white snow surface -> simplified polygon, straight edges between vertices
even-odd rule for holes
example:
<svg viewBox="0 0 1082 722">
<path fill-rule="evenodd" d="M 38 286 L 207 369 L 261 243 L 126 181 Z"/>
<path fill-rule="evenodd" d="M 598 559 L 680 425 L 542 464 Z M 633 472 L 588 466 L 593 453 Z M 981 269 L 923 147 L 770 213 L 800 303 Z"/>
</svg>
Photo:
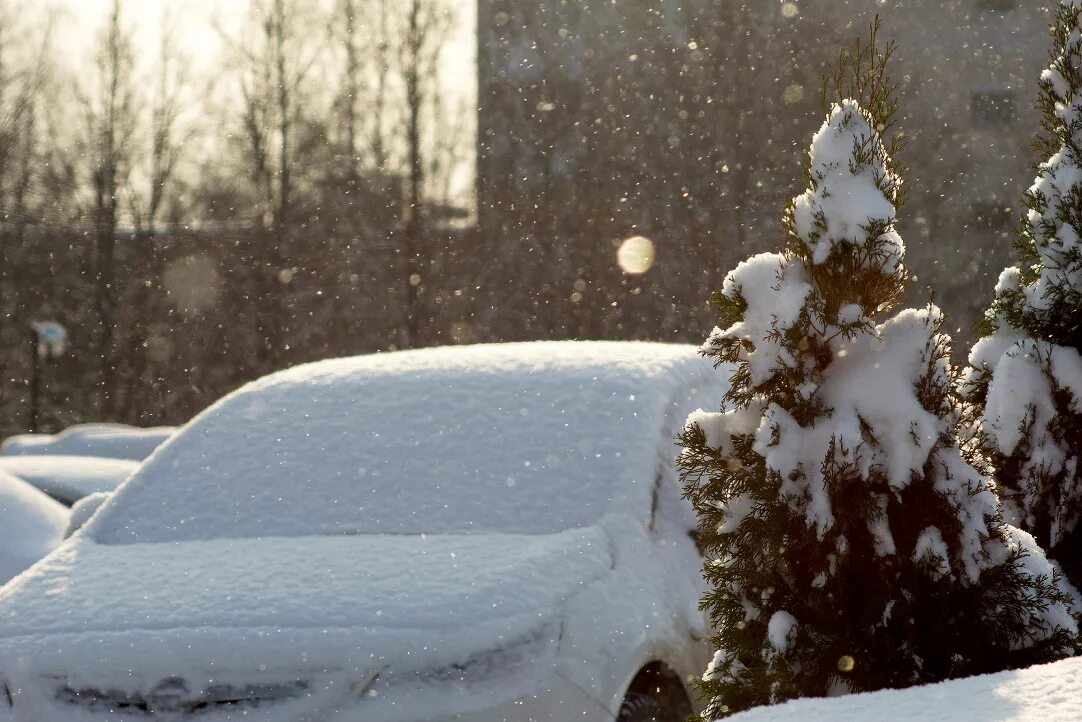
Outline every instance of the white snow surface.
<svg viewBox="0 0 1082 722">
<path fill-rule="evenodd" d="M 685 401 L 688 387 L 719 384 L 716 372 L 688 346 L 570 342 L 442 348 L 335 360 L 298 367 L 249 384 L 208 409 L 150 458 L 86 528 L 97 542 L 111 544 L 321 534 L 551 533 L 590 525 L 631 497 L 649 499 L 657 466 L 658 443 L 670 444 L 674 431 L 661 429 L 667 408 Z M 552 505 L 552 498 L 575 498 L 575 504 Z"/>
<path fill-rule="evenodd" d="M 0 456 L 33 455 L 60 455 L 91 456 L 123 460 L 142 461 L 147 457 L 164 441 L 176 431 L 174 427 L 139 428 L 121 424 L 103 423 L 74 425 L 57 434 L 27 434 L 10 437 L 0 444 Z"/>
<path fill-rule="evenodd" d="M 68 511 L 60 504 L 25 482 L 5 472 L 0 471 L 0 586 L 19 574 L 50 552 L 60 543 L 68 518 Z"/>
<path fill-rule="evenodd" d="M 64 533 L 65 538 L 69 537 L 82 528 L 103 504 L 112 496 L 112 492 L 94 492 L 77 500 L 71 508 L 68 523 Z"/>
<path fill-rule="evenodd" d="M 1082 242 L 1077 229 L 1060 219 L 1060 208 L 1070 203 L 1070 195 L 1082 185 L 1082 169 L 1070 149 L 1065 147 L 1039 167 L 1039 174 L 1029 193 L 1042 195 L 1048 202 L 1043 213 L 1031 209 L 1026 216 L 1041 262 L 1040 275 L 1036 283 L 1023 289 L 1028 302 L 1033 308 L 1041 310 L 1048 308 L 1051 300 L 1048 290 L 1053 285 L 1062 284 L 1076 289 L 1082 287 L 1082 266 L 1069 258 L 1069 253 L 1077 253 Z M 1055 231 L 1050 234 L 1046 224 L 1050 224 Z"/>
<path fill-rule="evenodd" d="M 1082 357 L 1077 350 L 1023 337 L 1006 328 L 993 334 L 976 346 L 971 356 L 970 384 L 990 369 L 987 397 L 982 417 L 982 428 L 996 448 L 1005 455 L 1013 454 L 1025 437 L 1028 451 L 1018 475 L 1024 485 L 1021 498 L 1008 500 L 1011 514 L 1030 520 L 1044 501 L 1037 484 L 1029 482 L 1032 477 L 1044 475 L 1052 479 L 1061 478 L 1057 496 L 1060 500 L 1051 531 L 1053 544 L 1076 526 L 1079 520 L 1078 505 L 1082 500 L 1082 490 L 1076 480 L 1077 458 L 1052 434 L 1058 415 L 1053 396 L 1053 388 L 1069 392 L 1073 401 L 1071 412 L 1082 415 Z M 994 351 L 1001 351 L 997 360 L 989 359 Z"/>
<path fill-rule="evenodd" d="M 1040 722 L 1082 720 L 1082 687 L 1078 684 L 1082 674 L 1082 658 L 1073 658 L 1046 665 L 901 690 L 893 690 L 831 698 L 795 700 L 781 705 L 758 708 L 727 718 L 733 722 L 784 722 L 792 719 L 801 722 L 924 722 L 934 719 L 938 722 Z"/>
<path fill-rule="evenodd" d="M 1026 612 L 1030 620 L 1026 627 L 1033 630 L 1029 639 L 1015 640 L 1013 649 L 1023 649 L 1046 638 L 1045 630 L 1056 627 L 1066 630 L 1072 635 L 1077 636 L 1079 629 L 1076 613 L 1082 608 L 1082 596 L 1064 574 L 1059 577 L 1058 589 L 1071 600 L 1070 608 L 1058 604 L 1052 605 L 1046 610 L 1031 609 Z M 1029 533 L 1021 529 L 1008 525 L 1006 529 L 1008 536 L 1007 545 L 994 557 L 994 561 L 1002 561 L 1007 554 L 1019 549 L 1024 551 L 1020 558 L 1020 566 L 1030 578 L 1036 579 L 1041 578 L 1050 579 L 1058 567 L 1046 557 L 1044 552 Z"/>
<path fill-rule="evenodd" d="M 793 635 L 798 623 L 791 613 L 780 609 L 774 613 L 768 623 L 768 638 L 774 650 L 781 654 L 785 653 L 791 644 Z"/>
<path fill-rule="evenodd" d="M 985 373 L 992 371 L 1006 352 L 1024 340 L 1024 336 L 1019 332 L 1008 327 L 1004 327 L 996 332 L 978 340 L 970 350 L 967 368 L 963 371 L 962 384 L 963 390 L 967 389 Z"/>
<path fill-rule="evenodd" d="M 1048 428 L 1056 415 L 1049 380 L 1054 380 L 1056 388 L 1070 392 L 1074 400 L 1072 407 L 1074 413 L 1082 414 L 1082 358 L 1076 349 L 1054 345 L 1039 341 L 1026 340 L 1008 347 L 1001 357 L 989 385 L 985 414 L 987 431 L 991 434 L 1004 454 L 1011 454 L 1021 439 L 1023 422 L 1030 418 L 1034 419 L 1034 427 L 1030 434 L 1039 447 L 1031 451 L 1037 465 L 1044 463 L 1052 474 L 1061 470 L 1065 461 L 1064 451 L 1050 448 L 1044 455 L 1042 442 L 1049 441 Z"/>
<path fill-rule="evenodd" d="M 789 350 L 773 336 L 772 331 L 782 332 L 796 322 L 812 288 L 806 269 L 801 260 L 774 253 L 762 253 L 744 261 L 726 276 L 722 290 L 725 296 L 732 299 L 743 299 L 748 307 L 742 319 L 727 329 L 715 328 L 702 348 L 705 352 L 716 348 L 725 340 L 739 340 L 745 345 L 739 360 L 747 362 L 753 386 L 762 384 L 783 368 L 791 367 L 797 362 Z"/>
<path fill-rule="evenodd" d="M 552 535 L 386 536 L 276 538 L 104 547 L 81 534 L 0 591 L 0 667 L 7 682 L 20 690 L 15 708 L 25 720 L 87 721 L 101 719 L 100 712 L 56 702 L 59 686 L 150 695 L 163 680 L 182 677 L 194 695 L 215 685 L 306 683 L 311 693 L 294 700 L 253 709 L 207 711 L 207 721 L 247 719 L 281 722 L 304 719 L 401 721 L 433 718 L 453 705 L 455 711 L 511 700 L 542 685 L 552 670 L 564 604 L 576 593 L 599 581 L 612 567 L 611 541 L 602 529 L 595 527 Z M 356 690 L 379 673 L 378 696 L 367 699 Z M 110 720 L 128 722 L 141 716 L 118 714 Z"/>
<path fill-rule="evenodd" d="M 339 628 L 347 627 L 440 630 L 483 620 L 528 617 L 555 607 L 580 584 L 587 584 L 609 569 L 612 559 L 606 535 L 598 527 L 552 535 L 368 536 L 242 539 L 172 544 L 102 546 L 80 536 L 0 592 L 0 639 L 8 640 L 27 634 L 81 634 L 186 628 L 259 628 L 265 626 Z M 35 604 L 6 604 L 15 595 L 35 598 Z M 116 594 L 117 589 L 140 589 L 140 594 Z M 497 645 L 497 636 L 485 641 Z"/>
<path fill-rule="evenodd" d="M 912 473 L 921 473 L 931 451 L 945 430 L 943 421 L 923 408 L 914 393 L 914 385 L 926 366 L 925 353 L 939 309 L 906 310 L 878 327 L 875 334 L 860 333 L 850 341 L 841 336 L 834 340 L 835 358 L 815 392 L 834 413 L 802 428 L 781 406 L 768 405 L 759 430 L 755 449 L 785 481 L 780 493 L 805 512 L 810 525 L 823 537 L 835 520 L 821 469 L 833 440 L 837 459 L 853 464 L 866 479 L 876 470 L 883 472 L 891 485 L 901 488 L 908 484 Z M 979 555 L 979 535 L 986 531 L 982 525 L 974 527 L 969 553 Z M 872 446 L 866 443 L 861 423 L 866 424 L 878 443 Z M 892 547 L 888 529 L 882 529 L 879 536 L 885 550 Z"/>
<path fill-rule="evenodd" d="M 894 200 L 881 191 L 885 178 L 898 187 L 901 181 L 890 168 L 890 160 L 870 118 L 854 100 L 845 100 L 833 107 L 827 120 L 813 138 L 810 151 L 810 170 L 814 183 L 804 194 L 795 199 L 793 209 L 794 231 L 808 246 L 814 264 L 824 264 L 837 244 L 862 245 L 867 237 L 866 229 L 874 222 L 893 223 L 895 216 Z M 890 250 L 885 258 L 872 261 L 884 267 L 885 274 L 894 272 L 903 259 L 904 245 L 897 233 L 889 230 L 882 240 L 882 247 Z M 854 163 L 857 148 L 870 156 L 868 162 Z"/>
<path fill-rule="evenodd" d="M 111 492 L 138 468 L 138 461 L 81 456 L 37 455 L 20 456 L 0 456 L 0 470 L 18 477 L 64 503 L 71 504 L 88 495 L 98 492 Z"/>
</svg>

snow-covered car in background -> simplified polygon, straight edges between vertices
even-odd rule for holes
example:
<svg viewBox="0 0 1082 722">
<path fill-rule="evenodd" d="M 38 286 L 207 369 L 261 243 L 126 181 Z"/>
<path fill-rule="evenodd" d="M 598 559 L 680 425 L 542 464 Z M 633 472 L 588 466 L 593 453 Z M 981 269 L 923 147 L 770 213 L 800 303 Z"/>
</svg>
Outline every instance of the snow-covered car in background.
<svg viewBox="0 0 1082 722">
<path fill-rule="evenodd" d="M 159 449 L 104 505 L 81 532 L 0 594 L 0 719 L 39 722 L 161 719 L 403 722 L 421 720 L 681 720 L 693 710 L 687 681 L 700 675 L 709 658 L 699 601 L 702 585 L 691 508 L 682 500 L 674 466 L 674 439 L 689 411 L 720 398 L 719 376 L 691 347 L 653 344 L 568 342 L 433 349 L 329 361 L 285 371 L 248 385 L 209 408 Z"/>
<path fill-rule="evenodd" d="M 59 545 L 69 520 L 67 509 L 37 489 L 18 478 L 0 471 L 0 585 L 4 584 L 46 555 Z"/>
<path fill-rule="evenodd" d="M 82 498 L 95 493 L 113 491 L 139 467 L 138 462 L 128 460 L 80 456 L 42 455 L 27 455 L 23 456 L 0 456 L 0 470 L 20 478 L 65 505 L 70 507 Z"/>
<path fill-rule="evenodd" d="M 175 427 L 159 427 L 143 428 L 111 423 L 95 423 L 74 425 L 57 434 L 23 434 L 10 437 L 0 444 L 0 456 L 45 455 L 87 456 L 136 461 L 143 461 L 160 445 L 176 431 Z"/>
<path fill-rule="evenodd" d="M 64 532 L 64 538 L 70 537 L 85 525 L 97 510 L 112 496 L 112 492 L 94 492 L 76 501 L 71 507 L 67 525 Z"/>
</svg>

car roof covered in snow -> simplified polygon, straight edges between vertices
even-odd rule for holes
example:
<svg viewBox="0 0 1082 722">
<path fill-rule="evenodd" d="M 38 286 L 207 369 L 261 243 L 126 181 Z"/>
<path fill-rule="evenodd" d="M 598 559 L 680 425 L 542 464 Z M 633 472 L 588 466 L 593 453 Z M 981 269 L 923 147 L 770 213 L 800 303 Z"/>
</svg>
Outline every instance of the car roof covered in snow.
<svg viewBox="0 0 1082 722">
<path fill-rule="evenodd" d="M 37 455 L 65 455 L 88 456 L 137 461 L 142 461 L 175 431 L 175 427 L 162 427 L 142 428 L 112 423 L 95 423 L 74 425 L 57 434 L 27 434 L 12 436 L 0 444 L 0 456 Z"/>
<path fill-rule="evenodd" d="M 81 456 L 49 455 L 26 455 L 22 456 L 0 456 L 0 470 L 18 477 L 63 503 L 70 505 L 82 498 L 96 492 L 111 492 L 137 468 L 140 463 L 128 460 Z"/>
<path fill-rule="evenodd" d="M 639 505 L 647 514 L 659 463 L 675 456 L 673 437 L 695 405 L 718 404 L 723 377 L 690 346 L 608 342 L 548 342 L 429 349 L 332 360 L 298 367 L 258 380 L 217 402 L 161 447 L 106 505 L 86 529 L 96 542 L 109 544 L 332 534 L 551 533 L 592 524 L 605 514 Z"/>
<path fill-rule="evenodd" d="M 68 512 L 63 506 L 26 482 L 0 470 L 0 586 L 47 554 L 61 542 L 68 519 Z"/>
</svg>

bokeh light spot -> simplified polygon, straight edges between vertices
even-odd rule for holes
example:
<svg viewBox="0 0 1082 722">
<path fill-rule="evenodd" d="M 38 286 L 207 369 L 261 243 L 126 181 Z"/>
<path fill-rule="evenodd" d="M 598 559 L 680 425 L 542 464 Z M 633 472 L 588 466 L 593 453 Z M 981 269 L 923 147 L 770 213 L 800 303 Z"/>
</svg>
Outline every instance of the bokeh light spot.
<svg viewBox="0 0 1082 722">
<path fill-rule="evenodd" d="M 215 259 L 201 254 L 185 256 L 170 263 L 163 272 L 162 285 L 174 307 L 186 314 L 200 313 L 214 307 L 218 300 L 222 287 L 222 280 Z"/>
<path fill-rule="evenodd" d="M 467 322 L 456 322 L 451 325 L 450 333 L 453 341 L 457 344 L 468 344 L 472 342 L 473 338 L 473 328 L 471 324 Z"/>
<path fill-rule="evenodd" d="M 654 264 L 656 256 L 655 246 L 651 240 L 642 236 L 634 236 L 622 242 L 617 252 L 617 262 L 619 266 L 625 273 L 635 275 L 643 274 L 650 270 Z"/>
</svg>

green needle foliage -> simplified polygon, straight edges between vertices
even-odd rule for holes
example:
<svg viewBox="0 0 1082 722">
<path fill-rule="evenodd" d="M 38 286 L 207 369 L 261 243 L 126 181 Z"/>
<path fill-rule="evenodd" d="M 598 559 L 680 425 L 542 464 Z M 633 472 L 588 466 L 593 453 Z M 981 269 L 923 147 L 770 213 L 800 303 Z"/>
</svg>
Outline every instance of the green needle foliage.
<svg viewBox="0 0 1082 722">
<path fill-rule="evenodd" d="M 889 316 L 905 289 L 904 246 L 894 226 L 902 201 L 903 172 L 892 156 L 902 142 L 892 132 L 896 101 L 887 70 L 891 47 L 879 48 L 877 20 L 869 38 L 842 56 L 838 72 L 827 80 L 830 111 L 810 147 L 807 188 L 784 213 L 785 250 L 750 258 L 731 272 L 714 300 L 720 322 L 702 348 L 732 379 L 720 412 L 692 414 L 680 438 L 686 493 L 699 514 L 709 591 L 702 603 L 715 628 L 716 655 L 701 684 L 708 718 L 798 697 L 905 686 L 1054 659 L 1073 652 L 1078 629 L 1068 593 L 1032 538 L 1002 522 L 998 502 L 977 453 L 958 445 L 960 417 L 948 337 L 941 332 L 942 314 L 933 306 Z"/>
<path fill-rule="evenodd" d="M 976 422 L 977 436 L 996 469 L 997 480 L 1009 514 L 1058 560 L 1076 584 L 1082 581 L 1082 463 L 1082 356 L 1082 190 L 1082 7 L 1075 2 L 1061 2 L 1054 27 L 1051 61 L 1039 80 L 1039 100 L 1043 132 L 1034 147 L 1045 160 L 1038 167 L 1038 177 L 1023 199 L 1027 210 L 1016 244 L 1020 262 L 1002 273 L 991 305 L 978 327 L 981 339 L 971 352 L 970 365 L 962 389 Z"/>
</svg>

